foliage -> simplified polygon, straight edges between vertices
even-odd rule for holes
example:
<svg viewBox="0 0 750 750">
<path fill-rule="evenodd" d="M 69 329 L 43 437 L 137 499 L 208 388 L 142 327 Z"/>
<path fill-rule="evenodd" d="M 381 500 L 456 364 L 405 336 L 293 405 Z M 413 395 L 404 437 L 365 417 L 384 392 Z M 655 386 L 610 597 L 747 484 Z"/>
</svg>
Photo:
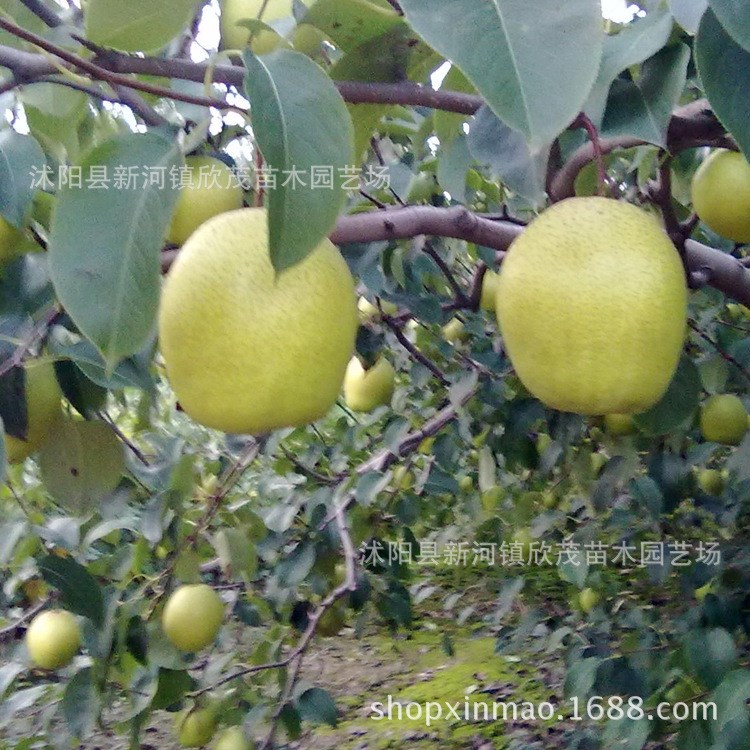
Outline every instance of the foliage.
<svg viewBox="0 0 750 750">
<path fill-rule="evenodd" d="M 205 30 L 216 25 L 216 3 L 173 0 L 137 5 L 91 0 L 87 3 L 3 2 L 0 17 L 4 126 L 0 133 L 0 216 L 17 231 L 19 252 L 0 268 L 0 411 L 7 434 L 21 439 L 27 430 L 23 362 L 42 356 L 54 362 L 65 413 L 39 454 L 22 463 L 0 465 L 0 748 L 71 746 L 117 714 L 115 729 L 135 748 L 156 711 L 242 728 L 268 750 L 322 722 L 335 727 L 341 715 L 331 695 L 304 671 L 304 659 L 325 636 L 378 629 L 396 639 L 435 630 L 450 655 L 454 629 L 468 625 L 494 637 L 494 658 L 555 659 L 565 674 L 555 688 L 561 700 L 642 699 L 646 711 L 664 702 L 715 702 L 718 716 L 681 721 L 606 715 L 567 724 L 566 746 L 729 750 L 749 746 L 750 436 L 734 447 L 704 440 L 699 408 L 711 395 L 734 394 L 750 406 L 750 288 L 744 248 L 720 236 L 692 215 L 690 181 L 711 147 L 732 147 L 750 158 L 750 11 L 727 0 L 650 0 L 629 25 L 602 20 L 598 0 L 522 4 L 513 0 L 290 0 L 287 15 L 267 25 L 287 41 L 269 54 L 221 52 Z M 270 256 L 277 274 L 295 265 L 328 235 L 339 245 L 364 298 L 356 352 L 367 367 L 385 351 L 397 378 L 390 404 L 353 414 L 343 399 L 317 424 L 255 436 L 224 435 L 195 424 L 179 409 L 166 379 L 154 331 L 163 275 L 179 250 L 165 243 L 186 154 L 217 155 L 242 178 L 246 206 L 268 206 Z M 608 432 L 603 419 L 553 411 L 531 397 L 513 371 L 481 284 L 528 221 L 555 200 L 602 191 L 659 215 L 683 259 L 692 289 L 682 360 L 664 397 L 620 435 Z M 182 653 L 162 632 L 161 611 L 177 585 L 207 583 L 219 591 L 227 613 L 216 643 L 197 654 Z M 52 605 L 75 614 L 82 626 L 83 650 L 56 674 L 33 668 L 21 636 L 32 617 Z M 330 168 L 330 187 L 310 184 L 317 167 Z M 296 169 L 307 184 L 282 183 Z M 473 555 L 493 549 L 495 564 Z"/>
</svg>

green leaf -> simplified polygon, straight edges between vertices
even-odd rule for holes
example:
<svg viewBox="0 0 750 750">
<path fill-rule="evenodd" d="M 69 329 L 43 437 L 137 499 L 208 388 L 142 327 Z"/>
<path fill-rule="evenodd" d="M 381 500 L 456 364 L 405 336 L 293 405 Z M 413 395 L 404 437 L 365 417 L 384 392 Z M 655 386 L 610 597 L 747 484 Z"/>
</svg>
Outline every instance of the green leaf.
<svg viewBox="0 0 750 750">
<path fill-rule="evenodd" d="M 470 152 L 478 164 L 489 167 L 493 176 L 498 178 L 513 192 L 525 198 L 534 206 L 540 206 L 545 200 L 545 185 L 546 169 L 549 149 L 545 147 L 532 152 L 523 136 L 500 121 L 488 107 L 482 106 L 471 123 L 467 141 Z"/>
<path fill-rule="evenodd" d="M 750 52 L 750 4 L 744 0 L 708 0 L 708 5 L 715 15 L 719 22 L 736 43 Z"/>
<path fill-rule="evenodd" d="M 668 0 L 668 4 L 675 21 L 687 32 L 692 35 L 696 33 L 702 17 L 708 6 L 708 0 Z"/>
<path fill-rule="evenodd" d="M 672 31 L 672 18 L 666 10 L 656 10 L 651 12 L 644 18 L 637 19 L 623 28 L 618 34 L 604 37 L 602 57 L 596 80 L 584 108 L 587 115 L 599 126 L 603 117 L 610 88 L 613 82 L 622 71 L 639 64 L 656 54 L 667 42 Z"/>
<path fill-rule="evenodd" d="M 252 577 L 257 569 L 257 556 L 254 548 L 243 528 L 225 528 L 220 530 L 214 535 L 213 544 L 218 556 L 225 575 L 231 578 Z"/>
<path fill-rule="evenodd" d="M 108 494 L 116 488 L 125 469 L 124 449 L 122 444 L 109 427 L 102 422 L 87 421 L 61 420 L 44 444 L 39 456 L 39 464 L 44 485 L 56 501 L 72 512 L 81 515 L 92 512 Z"/>
<path fill-rule="evenodd" d="M 444 147 L 456 137 L 463 134 L 463 124 L 469 119 L 467 115 L 440 110 L 436 110 L 433 114 L 433 119 L 435 134 Z M 456 91 L 466 93 L 476 93 L 475 88 L 458 67 L 452 66 L 442 82 L 440 90 L 449 91 Z"/>
<path fill-rule="evenodd" d="M 491 109 L 505 124 L 524 135 L 532 148 L 536 149 L 550 142 L 573 120 L 582 107 L 593 84 L 601 55 L 603 35 L 599 0 L 570 0 L 564 3 L 546 4 L 543 14 L 535 3 L 514 0 L 402 0 L 401 5 L 411 26 L 434 48 L 459 67 L 484 97 Z"/>
<path fill-rule="evenodd" d="M 145 134 L 129 134 L 107 142 L 90 152 L 82 164 L 83 183 L 81 187 L 66 186 L 61 191 L 52 225 L 49 247 L 49 266 L 52 280 L 61 303 L 81 331 L 101 352 L 110 370 L 120 359 L 140 350 L 153 333 L 160 289 L 160 251 L 178 194 L 169 177 L 181 165 L 181 156 L 174 138 L 153 132 Z M 132 169 L 137 177 L 133 182 L 115 186 L 116 174 L 126 174 Z M 143 184 L 146 169 L 150 175 L 164 175 L 164 184 Z M 97 189 L 96 183 L 87 181 L 103 174 L 106 169 L 108 189 Z"/>
<path fill-rule="evenodd" d="M 85 738 L 93 729 L 95 725 L 99 708 L 99 700 L 94 687 L 92 669 L 88 667 L 77 672 L 67 684 L 62 700 L 62 713 L 73 736 L 79 739 Z"/>
<path fill-rule="evenodd" d="M 565 679 L 565 696 L 569 698 L 576 697 L 580 699 L 586 699 L 594 684 L 598 667 L 600 663 L 600 659 L 596 657 L 588 657 L 575 662 L 568 668 Z"/>
<path fill-rule="evenodd" d="M 695 56 L 697 68 L 704 90 L 714 112 L 718 118 L 736 139 L 746 158 L 750 158 L 750 52 L 737 44 L 721 25 L 713 12 L 709 9 L 703 16 L 695 41 Z"/>
<path fill-rule="evenodd" d="M 330 78 L 310 59 L 296 51 L 280 50 L 259 59 L 247 50 L 244 56 L 246 68 L 245 88 L 252 107 L 252 123 L 259 147 L 269 168 L 277 170 L 277 187 L 268 191 L 269 240 L 272 263 L 277 272 L 290 268 L 307 256 L 333 228 L 345 199 L 341 178 L 345 168 L 353 163 L 353 130 L 350 116 L 342 99 Z M 323 168 L 333 175 L 333 187 L 313 188 L 310 183 L 313 166 Z M 293 170 L 302 175 L 305 185 L 297 185 L 287 179 Z"/>
<path fill-rule="evenodd" d="M 2 418 L 0 418 L 0 485 L 5 482 L 7 471 L 7 461 L 5 445 L 5 432 Z"/>
<path fill-rule="evenodd" d="M 448 192 L 454 201 L 464 204 L 466 200 L 466 181 L 469 168 L 473 161 L 466 136 L 462 132 L 450 141 L 442 150 L 439 157 L 437 174 L 438 182 L 442 189 Z"/>
<path fill-rule="evenodd" d="M 96 44 L 129 52 L 155 52 L 161 49 L 174 38 L 187 26 L 196 10 L 197 4 L 196 0 L 160 0 L 156 3 L 151 0 L 90 0 L 85 6 L 85 28 L 87 38 Z"/>
<path fill-rule="evenodd" d="M 25 6 L 22 0 L 0 0 L 0 10 L 2 10 L 8 20 L 12 20 L 18 25 L 26 30 L 34 33 L 41 34 L 45 31 L 46 27 L 43 21 L 31 10 Z M 0 44 L 17 48 L 27 48 L 27 42 L 12 34 L 4 30 L 0 30 Z"/>
<path fill-rule="evenodd" d="M 642 750 L 648 738 L 651 728 L 648 718 L 644 717 L 636 719 L 625 716 L 624 718 L 610 719 L 607 723 L 603 735 L 603 739 L 606 747 L 617 748 L 621 750 Z"/>
<path fill-rule="evenodd" d="M 690 632 L 685 643 L 686 655 L 695 672 L 704 684 L 711 688 L 715 688 L 737 664 L 738 653 L 737 648 L 732 637 L 728 631 L 722 628 L 696 629 Z"/>
<path fill-rule="evenodd" d="M 189 691 L 194 688 L 194 681 L 187 671 L 179 670 L 173 670 L 165 668 L 159 668 L 157 688 L 156 692 L 151 703 L 151 710 L 162 710 L 177 703 Z"/>
<path fill-rule="evenodd" d="M 631 136 L 662 147 L 666 146 L 667 130 L 673 109 L 682 95 L 686 80 L 690 51 L 686 45 L 680 44 L 666 48 L 644 63 L 641 74 L 637 81 L 615 80 L 612 85 L 602 125 L 602 134 L 608 137 Z"/>
<path fill-rule="evenodd" d="M 0 131 L 0 213 L 12 225 L 19 228 L 23 226 L 31 204 L 35 190 L 32 186 L 31 175 L 42 174 L 46 164 L 45 155 L 37 141 L 31 136 L 22 135 L 11 129 Z"/>
<path fill-rule="evenodd" d="M 81 615 L 87 617 L 99 628 L 103 623 L 104 615 L 104 603 L 102 591 L 95 578 L 82 566 L 70 557 L 58 557 L 54 555 L 49 555 L 39 562 L 39 569 L 45 581 L 51 586 L 60 592 L 62 601 L 68 610 Z"/>
<path fill-rule="evenodd" d="M 381 35 L 398 25 L 402 25 L 403 21 L 392 8 L 381 6 L 367 0 L 317 0 L 303 18 L 301 22 L 315 26 L 334 42 L 337 47 L 345 51 L 350 51 L 365 42 Z"/>
<path fill-rule="evenodd" d="M 648 410 L 634 417 L 639 428 L 648 435 L 655 436 L 668 433 L 684 422 L 694 411 L 698 406 L 701 388 L 700 376 L 696 367 L 690 358 L 683 357 L 680 362 L 666 392 L 659 402 Z"/>
<path fill-rule="evenodd" d="M 316 723 L 324 723 L 334 727 L 338 724 L 338 713 L 335 705 L 330 695 L 327 691 L 320 688 L 313 687 L 303 692 L 297 699 L 296 705 L 300 715 L 303 719 Z"/>
<path fill-rule="evenodd" d="M 708 700 L 715 702 L 717 713 L 717 720 L 712 728 L 716 736 L 727 725 L 738 720 L 743 720 L 747 723 L 747 703 L 750 699 L 750 670 L 743 669 L 730 672 L 715 689 Z"/>
<path fill-rule="evenodd" d="M 296 586 L 304 580 L 311 571 L 315 561 L 315 549 L 313 544 L 309 543 L 299 543 L 282 561 L 278 566 L 276 570 L 280 581 L 283 586 L 290 587 Z"/>
</svg>

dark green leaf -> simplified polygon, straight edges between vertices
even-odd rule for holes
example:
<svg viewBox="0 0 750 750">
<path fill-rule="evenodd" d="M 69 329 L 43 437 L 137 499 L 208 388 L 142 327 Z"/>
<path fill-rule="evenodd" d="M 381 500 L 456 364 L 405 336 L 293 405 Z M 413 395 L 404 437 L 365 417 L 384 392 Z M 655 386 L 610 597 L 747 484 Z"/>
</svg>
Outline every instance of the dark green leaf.
<svg viewBox="0 0 750 750">
<path fill-rule="evenodd" d="M 184 695 L 194 687 L 194 682 L 187 671 L 160 668 L 159 670 L 157 691 L 151 703 L 151 710 L 161 710 L 173 705 L 180 701 Z"/>
<path fill-rule="evenodd" d="M 36 140 L 32 136 L 22 135 L 11 129 L 0 131 L 0 214 L 14 227 L 23 227 L 34 193 L 31 176 L 42 174 L 47 163 L 44 153 Z"/>
<path fill-rule="evenodd" d="M 83 334 L 97 346 L 110 369 L 121 359 L 140 350 L 153 334 L 160 289 L 160 251 L 178 194 L 170 180 L 170 171 L 178 168 L 181 157 L 174 138 L 153 132 L 145 134 L 131 134 L 106 142 L 89 153 L 82 163 L 82 187 L 67 186 L 61 190 L 52 225 L 49 249 L 50 273 L 60 301 Z M 116 171 L 134 169 L 137 178 L 118 189 L 97 188 L 95 179 L 103 168 L 112 182 Z M 164 177 L 164 185 L 144 184 L 144 171 Z"/>
<path fill-rule="evenodd" d="M 708 0 L 708 4 L 718 20 L 734 41 L 746 50 L 750 52 L 750 5 L 744 0 Z"/>
<path fill-rule="evenodd" d="M 62 713 L 73 736 L 81 739 L 86 737 L 93 729 L 95 725 L 99 708 L 99 700 L 93 682 L 92 668 L 84 668 L 75 674 L 66 686 L 62 701 Z"/>
<path fill-rule="evenodd" d="M 710 104 L 718 118 L 736 139 L 746 158 L 750 158 L 750 52 L 737 44 L 721 25 L 713 12 L 709 9 L 703 16 L 695 42 L 695 58 L 701 81 Z"/>
<path fill-rule="evenodd" d="M 666 135 L 672 112 L 682 95 L 686 80 L 690 51 L 686 45 L 680 44 L 668 47 L 644 63 L 641 74 L 637 81 L 629 81 L 618 79 L 613 82 L 602 125 L 602 133 L 608 137 L 632 136 L 656 145 L 666 146 Z"/>
<path fill-rule="evenodd" d="M 570 123 L 581 109 L 593 84 L 601 53 L 603 36 L 600 3 L 596 0 L 578 0 L 546 5 L 542 14 L 536 4 L 512 0 L 402 0 L 401 5 L 411 26 L 434 48 L 458 66 L 484 97 L 495 114 L 507 125 L 523 134 L 533 149 L 537 149 L 547 144 Z"/>
<path fill-rule="evenodd" d="M 301 717 L 306 720 L 316 723 L 324 723 L 334 727 L 337 726 L 338 714 L 336 707 L 331 697 L 327 691 L 320 688 L 313 687 L 302 693 L 297 699 L 297 708 Z"/>
<path fill-rule="evenodd" d="M 482 106 L 471 123 L 468 138 L 469 150 L 478 164 L 489 167 L 493 175 L 498 178 L 513 192 L 529 200 L 532 205 L 539 206 L 544 200 L 546 166 L 549 149 L 545 147 L 533 153 L 523 136 L 500 121 L 487 106 Z"/>
<path fill-rule="evenodd" d="M 245 89 L 252 106 L 253 129 L 268 169 L 276 170 L 276 187 L 268 191 L 269 237 L 271 260 L 277 272 L 290 268 L 307 256 L 333 228 L 345 199 L 342 176 L 353 163 L 353 132 L 351 119 L 342 98 L 329 77 L 305 55 L 287 50 L 280 50 L 260 58 L 247 51 L 244 55 L 247 71 Z M 311 187 L 312 167 L 323 168 L 334 179 L 331 187 Z M 295 184 L 291 176 L 296 173 L 300 182 Z"/>
<path fill-rule="evenodd" d="M 53 555 L 49 555 L 39 562 L 39 568 L 45 581 L 51 586 L 60 592 L 62 601 L 70 611 L 89 618 L 98 627 L 102 627 L 104 616 L 104 603 L 102 591 L 95 578 L 82 566 L 70 557 L 60 557 Z"/>
<path fill-rule="evenodd" d="M 690 359 L 683 357 L 680 362 L 666 392 L 660 401 L 644 413 L 635 416 L 635 420 L 639 428 L 648 435 L 656 436 L 668 433 L 683 423 L 694 412 L 698 405 L 701 388 L 700 376 L 696 367 Z"/>
<path fill-rule="evenodd" d="M 708 0 L 668 0 L 669 7 L 674 18 L 677 23 L 690 34 L 694 35 L 698 28 L 700 21 L 708 6 Z"/>
</svg>

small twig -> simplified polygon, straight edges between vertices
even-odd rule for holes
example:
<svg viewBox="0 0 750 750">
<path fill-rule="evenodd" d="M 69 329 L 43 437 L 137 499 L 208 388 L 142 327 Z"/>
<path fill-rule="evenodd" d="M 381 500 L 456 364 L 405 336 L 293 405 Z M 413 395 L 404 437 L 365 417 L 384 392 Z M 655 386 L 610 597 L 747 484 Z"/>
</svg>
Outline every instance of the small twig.
<svg viewBox="0 0 750 750">
<path fill-rule="evenodd" d="M 112 431 L 123 444 L 125 444 L 134 455 L 143 465 L 148 467 L 150 464 L 148 460 L 143 453 L 120 429 L 106 411 L 98 411 L 97 415 Z"/>
<path fill-rule="evenodd" d="M 728 353 L 713 339 L 706 333 L 692 320 L 688 319 L 688 326 L 700 337 L 712 346 L 723 359 L 734 367 L 742 374 L 744 378 L 750 382 L 750 374 L 733 356 Z"/>
<path fill-rule="evenodd" d="M 48 606 L 52 599 L 49 595 L 35 605 L 14 622 L 0 629 L 0 642 L 14 638 L 18 630 L 27 622 Z"/>
<path fill-rule="evenodd" d="M 399 343 L 404 347 L 413 359 L 421 364 L 429 370 L 438 380 L 444 386 L 446 387 L 450 384 L 447 378 L 436 364 L 434 363 L 415 346 L 410 342 L 403 332 L 399 324 L 390 315 L 382 314 L 382 321 L 394 334 Z"/>
<path fill-rule="evenodd" d="M 37 322 L 9 357 L 0 363 L 0 377 L 6 374 L 15 367 L 19 366 L 23 363 L 24 359 L 36 345 L 38 343 L 43 340 L 49 328 L 61 312 L 56 308 L 53 308 Z"/>
<path fill-rule="evenodd" d="M 594 160 L 596 164 L 597 172 L 597 194 L 601 196 L 606 195 L 608 183 L 606 168 L 604 161 L 604 156 L 598 130 L 589 117 L 582 111 L 572 123 L 571 127 L 585 129 L 593 149 Z"/>
<path fill-rule="evenodd" d="M 47 7 L 41 0 L 21 0 L 22 4 L 44 22 L 48 27 L 53 28 L 60 27 L 63 23 L 62 19 L 52 10 Z"/>
<path fill-rule="evenodd" d="M 468 299 L 470 309 L 477 311 L 480 307 L 483 283 L 487 271 L 489 270 L 485 263 L 479 262 L 477 265 L 470 287 Z"/>
<path fill-rule="evenodd" d="M 299 472 L 308 477 L 324 484 L 330 485 L 338 483 L 338 478 L 322 474 L 307 466 L 296 458 L 287 448 L 282 445 L 280 448 L 285 457 L 288 459 Z"/>
<path fill-rule="evenodd" d="M 425 240 L 423 247 L 423 251 L 432 258 L 446 279 L 453 292 L 456 305 L 460 307 L 469 307 L 470 302 L 466 294 L 460 286 L 451 270 L 434 247 L 431 242 Z"/>
</svg>

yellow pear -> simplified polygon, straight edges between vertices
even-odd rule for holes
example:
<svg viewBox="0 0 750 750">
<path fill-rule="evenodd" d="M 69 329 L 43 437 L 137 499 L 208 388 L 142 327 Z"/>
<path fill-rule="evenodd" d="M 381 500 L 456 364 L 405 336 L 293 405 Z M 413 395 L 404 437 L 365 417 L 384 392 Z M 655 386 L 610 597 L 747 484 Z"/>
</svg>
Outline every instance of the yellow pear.
<svg viewBox="0 0 750 750">
<path fill-rule="evenodd" d="M 30 658 L 36 666 L 45 669 L 57 669 L 70 663 L 81 645 L 81 632 L 77 621 L 71 613 L 65 610 L 47 610 L 36 616 L 32 621 L 26 633 L 25 639 Z"/>
<path fill-rule="evenodd" d="M 677 251 L 655 220 L 642 210 L 627 203 L 599 197 L 568 198 L 547 209 L 526 228 L 512 244 L 501 268 L 497 296 L 497 319 L 510 360 L 525 387 L 542 402 L 559 410 L 584 414 L 637 413 L 646 410 L 663 395 L 676 368 L 683 343 L 686 320 L 687 291 L 683 267 Z"/>
<path fill-rule="evenodd" d="M 353 280 L 346 264 L 336 247 L 325 238 L 303 261 L 277 275 L 270 261 L 266 210 L 249 208 L 220 214 L 202 225 L 188 240 L 171 269 L 163 289 L 159 317 L 160 346 L 168 376 L 183 409 L 198 422 L 226 432 L 260 434 L 282 427 L 306 425 L 325 415 L 340 393 L 345 371 L 353 350 L 358 324 Z"/>
<path fill-rule="evenodd" d="M 292 16 L 292 0 L 268 0 L 261 18 L 259 18 L 265 0 L 223 0 L 221 7 L 220 28 L 222 49 L 240 49 L 246 46 L 250 38 L 251 30 L 245 26 L 239 25 L 242 21 L 258 19 L 269 25 L 278 20 Z M 261 30 L 254 33 L 251 48 L 254 53 L 260 55 L 269 53 L 278 47 L 281 41 L 278 35 L 269 31 Z"/>
<path fill-rule="evenodd" d="M 253 750 L 256 744 L 245 737 L 242 727 L 238 726 L 232 726 L 221 732 L 213 746 L 213 750 Z"/>
<path fill-rule="evenodd" d="M 387 359 L 380 357 L 374 365 L 368 369 L 364 368 L 359 358 L 355 356 L 350 361 L 347 367 L 344 380 L 344 398 L 348 407 L 354 411 L 369 412 L 382 405 L 390 404 L 395 385 L 395 370 Z"/>
<path fill-rule="evenodd" d="M 694 210 L 703 222 L 716 232 L 736 242 L 750 242 L 750 165 L 742 154 L 724 149 L 719 149 L 712 152 L 695 172 L 692 182 L 692 197 Z"/>
<path fill-rule="evenodd" d="M 169 641 L 177 648 L 186 652 L 196 652 L 212 643 L 218 633 L 224 618 L 224 606 L 218 594 L 207 584 L 187 584 L 179 587 L 171 594 L 162 613 L 162 627 Z"/>
<path fill-rule="evenodd" d="M 448 342 L 455 344 L 460 342 L 466 340 L 467 336 L 464 323 L 457 317 L 454 317 L 441 328 L 442 337 Z"/>
<path fill-rule="evenodd" d="M 186 160 L 186 171 L 181 179 L 180 193 L 173 214 L 166 241 L 176 245 L 182 245 L 199 226 L 209 219 L 223 212 L 241 208 L 243 204 L 243 193 L 238 179 L 227 165 L 217 158 L 205 156 L 188 156 Z"/>
<path fill-rule="evenodd" d="M 499 279 L 499 274 L 489 268 L 485 273 L 482 280 L 481 296 L 480 305 L 481 309 L 489 311 L 495 311 L 496 307 L 496 298 Z"/>
<path fill-rule="evenodd" d="M 26 361 L 24 366 L 25 374 L 25 392 L 27 412 L 27 430 L 24 440 L 5 433 L 5 446 L 7 458 L 10 463 L 20 462 L 41 448 L 50 432 L 61 416 L 61 403 L 62 393 L 55 375 L 54 365 L 51 361 L 43 359 L 35 359 Z"/>
</svg>

